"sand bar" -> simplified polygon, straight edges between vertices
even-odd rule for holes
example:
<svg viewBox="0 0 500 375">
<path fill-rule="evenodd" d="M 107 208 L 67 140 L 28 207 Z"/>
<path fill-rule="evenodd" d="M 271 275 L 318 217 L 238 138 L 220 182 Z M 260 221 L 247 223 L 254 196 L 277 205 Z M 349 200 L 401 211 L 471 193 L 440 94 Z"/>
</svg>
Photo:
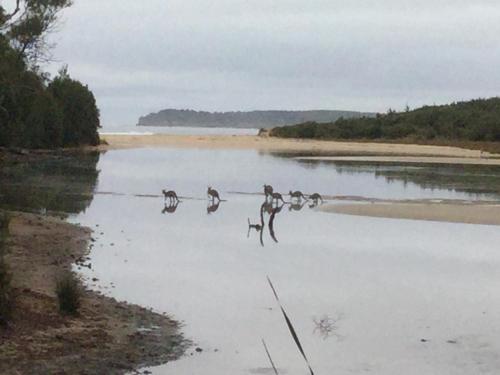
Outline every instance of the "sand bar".
<svg viewBox="0 0 500 375">
<path fill-rule="evenodd" d="M 474 204 L 423 203 L 422 203 L 353 203 L 349 204 L 329 204 L 321 206 L 320 210 L 326 212 L 353 215 L 373 217 L 403 219 L 447 222 L 472 224 L 495 225 L 500 225 L 500 205 L 474 203 Z"/>
<path fill-rule="evenodd" d="M 396 155 L 418 157 L 430 156 L 439 157 L 477 159 L 478 163 L 485 160 L 493 164 L 500 164 L 500 160 L 484 159 L 486 157 L 498 156 L 483 152 L 481 157 L 481 151 L 464 149 L 456 147 L 406 144 L 379 143 L 347 142 L 289 139 L 243 135 L 180 135 L 158 134 L 133 135 L 113 134 L 105 134 L 100 137 L 109 144 L 102 149 L 115 149 L 153 147 L 205 148 L 212 149 L 254 149 L 266 151 L 328 154 L 333 155 L 338 154 L 359 155 L 392 156 Z"/>
</svg>

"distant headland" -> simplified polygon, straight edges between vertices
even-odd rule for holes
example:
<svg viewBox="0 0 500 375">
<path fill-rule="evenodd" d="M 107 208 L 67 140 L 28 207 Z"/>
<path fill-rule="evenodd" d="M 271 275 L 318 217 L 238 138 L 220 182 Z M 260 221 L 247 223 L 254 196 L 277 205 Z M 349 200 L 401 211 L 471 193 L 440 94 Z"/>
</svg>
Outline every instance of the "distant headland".
<svg viewBox="0 0 500 375">
<path fill-rule="evenodd" d="M 349 118 L 372 117 L 376 115 L 373 113 L 368 113 L 351 111 L 333 110 L 314 110 L 298 111 L 276 110 L 260 110 L 244 112 L 243 111 L 227 112 L 211 112 L 190 110 L 166 109 L 139 118 L 137 126 L 169 126 L 192 127 L 222 127 L 245 128 L 262 128 L 269 129 L 279 126 L 294 124 L 313 121 L 316 122 L 333 122 L 340 118 Z"/>
</svg>

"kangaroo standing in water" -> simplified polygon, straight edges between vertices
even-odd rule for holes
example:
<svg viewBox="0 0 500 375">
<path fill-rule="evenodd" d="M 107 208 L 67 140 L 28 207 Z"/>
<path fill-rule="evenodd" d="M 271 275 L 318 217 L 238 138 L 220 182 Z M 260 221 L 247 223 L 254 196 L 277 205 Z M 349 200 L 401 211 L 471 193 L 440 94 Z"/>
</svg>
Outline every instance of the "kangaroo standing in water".
<svg viewBox="0 0 500 375">
<path fill-rule="evenodd" d="M 177 196 L 176 192 L 172 190 L 166 191 L 167 190 L 162 190 L 162 192 L 166 201 L 167 198 L 171 202 L 179 202 L 178 196 Z"/>
<path fill-rule="evenodd" d="M 316 193 L 309 195 L 309 199 L 316 203 L 317 205 L 318 201 L 319 200 L 320 200 L 322 204 L 324 202 L 323 199 L 320 194 Z"/>
<path fill-rule="evenodd" d="M 271 198 L 272 196 L 272 200 L 276 200 L 277 203 L 280 199 L 284 204 L 286 202 L 283 199 L 281 194 L 277 192 L 274 193 L 272 193 Z"/>
<path fill-rule="evenodd" d="M 212 189 L 209 185 L 207 192 L 208 195 L 211 200 L 214 201 L 216 197 L 219 202 L 220 202 L 221 198 L 220 200 L 219 193 L 216 191 L 218 190 Z"/>
<path fill-rule="evenodd" d="M 291 199 L 296 198 L 300 203 L 301 199 L 307 200 L 307 199 L 304 194 L 300 191 L 294 191 L 296 192 L 289 191 L 289 196 L 290 194 Z"/>
<path fill-rule="evenodd" d="M 273 192 L 273 187 L 270 185 L 266 185 L 262 186 L 264 187 L 264 193 L 267 200 L 268 196 L 272 196 Z"/>
</svg>

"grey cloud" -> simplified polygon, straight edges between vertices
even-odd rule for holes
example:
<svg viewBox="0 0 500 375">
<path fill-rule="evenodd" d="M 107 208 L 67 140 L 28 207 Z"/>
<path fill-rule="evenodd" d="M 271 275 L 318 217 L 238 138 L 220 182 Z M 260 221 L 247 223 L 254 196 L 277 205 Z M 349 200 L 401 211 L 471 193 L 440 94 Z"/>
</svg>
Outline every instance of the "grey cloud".
<svg viewBox="0 0 500 375">
<path fill-rule="evenodd" d="M 407 103 L 414 105 L 495 95 L 500 83 L 500 75 L 495 71 L 500 59 L 498 36 L 500 32 L 500 6 L 493 1 L 438 1 L 422 0 L 358 1 L 232 0 L 210 0 L 175 1 L 153 0 L 141 2 L 126 0 L 78 0 L 65 14 L 60 34 L 54 36 L 58 44 L 55 56 L 70 65 L 70 72 L 95 90 L 102 112 L 105 125 L 123 122 L 134 123 L 139 115 L 168 106 L 209 110 L 268 109 L 324 109 L 385 110 L 390 107 L 400 108 Z"/>
</svg>

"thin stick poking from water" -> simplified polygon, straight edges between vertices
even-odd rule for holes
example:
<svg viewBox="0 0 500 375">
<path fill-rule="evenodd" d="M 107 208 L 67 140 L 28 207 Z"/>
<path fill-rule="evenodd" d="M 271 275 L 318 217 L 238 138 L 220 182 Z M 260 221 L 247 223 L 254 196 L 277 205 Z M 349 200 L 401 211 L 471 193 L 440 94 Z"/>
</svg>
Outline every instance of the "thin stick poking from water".
<svg viewBox="0 0 500 375">
<path fill-rule="evenodd" d="M 315 375 L 310 365 L 299 339 L 293 326 L 280 301 L 276 291 L 269 277 L 267 275 L 267 279 L 270 286 L 279 305 L 286 322 L 292 336 L 307 365 L 310 371 L 310 375 Z"/>
<path fill-rule="evenodd" d="M 276 375 L 279 375 L 278 371 L 273 361 L 269 351 L 265 342 L 263 338 L 262 341 L 262 342 L 267 355 L 269 360 Z"/>
</svg>

